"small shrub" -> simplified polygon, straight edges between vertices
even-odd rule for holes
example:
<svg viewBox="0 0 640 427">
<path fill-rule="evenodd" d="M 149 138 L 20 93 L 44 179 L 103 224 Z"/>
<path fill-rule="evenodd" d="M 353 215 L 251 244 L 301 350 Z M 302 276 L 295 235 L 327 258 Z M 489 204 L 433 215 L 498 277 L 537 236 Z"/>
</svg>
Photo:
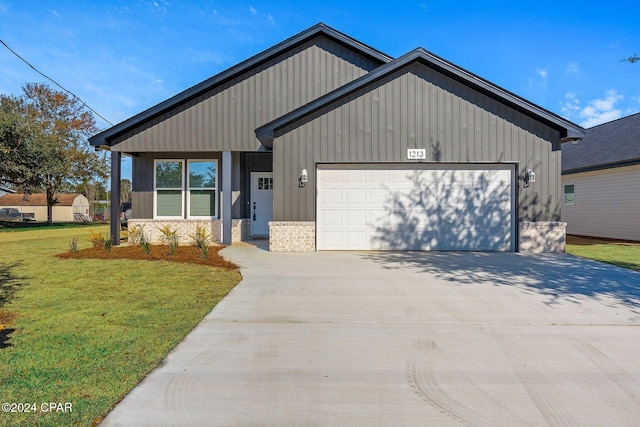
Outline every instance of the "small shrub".
<svg viewBox="0 0 640 427">
<path fill-rule="evenodd" d="M 168 245 L 170 255 L 173 256 L 178 248 L 179 242 L 179 235 L 176 230 L 173 230 L 168 224 L 162 227 L 158 227 L 158 229 L 163 235 L 161 238 L 162 242 Z"/>
<path fill-rule="evenodd" d="M 194 244 L 200 251 L 203 259 L 207 258 L 209 248 L 210 240 L 210 236 L 207 232 L 204 226 L 198 225 L 196 228 L 196 233 L 189 236 L 193 240 Z"/>
<path fill-rule="evenodd" d="M 129 228 L 128 235 L 128 239 L 131 244 L 135 246 L 139 244 L 141 239 L 141 237 L 144 231 L 144 225 L 140 226 L 133 226 Z"/>
<path fill-rule="evenodd" d="M 112 240 L 109 235 L 108 235 L 104 242 L 104 248 L 107 253 L 110 253 L 112 248 L 113 244 Z"/>
<path fill-rule="evenodd" d="M 89 235 L 89 240 L 92 245 L 95 249 L 104 248 L 105 237 L 101 234 L 103 233 L 96 233 L 92 231 Z"/>
<path fill-rule="evenodd" d="M 139 244 L 145 254 L 149 254 L 150 250 L 150 244 L 149 239 L 145 233 L 141 231 L 139 239 Z"/>
<path fill-rule="evenodd" d="M 69 248 L 71 253 L 77 253 L 78 251 L 78 237 L 76 236 L 69 240 Z"/>
</svg>

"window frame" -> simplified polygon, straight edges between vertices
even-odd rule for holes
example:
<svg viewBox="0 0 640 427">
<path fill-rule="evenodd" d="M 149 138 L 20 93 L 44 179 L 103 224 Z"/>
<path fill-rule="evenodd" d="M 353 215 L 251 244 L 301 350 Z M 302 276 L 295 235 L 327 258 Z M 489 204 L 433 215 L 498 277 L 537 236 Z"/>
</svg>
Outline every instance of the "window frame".
<svg viewBox="0 0 640 427">
<path fill-rule="evenodd" d="M 562 188 L 563 204 L 563 205 L 568 206 L 575 206 L 576 204 L 576 187 L 575 183 L 564 183 Z M 572 195 L 573 197 L 573 202 L 569 203 L 568 201 L 567 203 L 567 195 Z M 568 193 L 566 192 L 567 188 L 567 186 L 571 186 L 573 187 L 573 191 L 572 193 Z"/>
<path fill-rule="evenodd" d="M 186 190 L 186 210 L 188 219 L 218 219 L 219 203 L 219 193 L 218 188 L 219 178 L 218 159 L 187 159 L 186 161 L 187 167 L 185 171 L 185 178 L 184 183 Z M 190 164 L 193 162 L 211 162 L 215 164 L 215 187 L 197 187 L 193 190 L 197 190 L 214 191 L 214 215 L 210 216 L 199 216 L 191 215 L 191 189 L 189 176 L 190 168 Z"/>
<path fill-rule="evenodd" d="M 184 190 L 185 186 L 185 159 L 154 159 L 153 176 L 153 215 L 154 219 L 183 219 L 185 214 Z M 163 188 L 159 191 L 181 191 L 181 212 L 180 216 L 158 216 L 158 204 L 157 169 L 157 164 L 161 162 L 180 162 L 182 167 L 181 180 L 181 187 Z"/>
</svg>

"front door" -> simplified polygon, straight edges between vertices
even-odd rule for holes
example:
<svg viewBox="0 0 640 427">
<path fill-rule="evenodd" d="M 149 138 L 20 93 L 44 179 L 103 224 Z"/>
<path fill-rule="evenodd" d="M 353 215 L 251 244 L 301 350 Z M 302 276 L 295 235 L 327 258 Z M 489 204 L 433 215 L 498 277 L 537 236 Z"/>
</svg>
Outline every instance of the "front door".
<svg viewBox="0 0 640 427">
<path fill-rule="evenodd" d="M 268 223 L 272 220 L 273 214 L 273 172 L 251 172 L 251 210 L 250 214 L 251 222 L 251 234 L 254 236 L 269 236 L 269 227 Z"/>
</svg>

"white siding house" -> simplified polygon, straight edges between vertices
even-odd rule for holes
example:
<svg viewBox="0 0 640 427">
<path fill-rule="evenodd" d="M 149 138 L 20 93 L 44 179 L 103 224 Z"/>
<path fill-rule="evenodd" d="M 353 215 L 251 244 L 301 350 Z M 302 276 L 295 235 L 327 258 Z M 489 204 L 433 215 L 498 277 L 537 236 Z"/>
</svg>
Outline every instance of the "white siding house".
<svg viewBox="0 0 640 427">
<path fill-rule="evenodd" d="M 640 113 L 588 129 L 585 138 L 577 144 L 564 144 L 562 151 L 562 188 L 563 192 L 562 211 L 562 221 L 567 222 L 567 234 L 640 241 Z"/>
</svg>

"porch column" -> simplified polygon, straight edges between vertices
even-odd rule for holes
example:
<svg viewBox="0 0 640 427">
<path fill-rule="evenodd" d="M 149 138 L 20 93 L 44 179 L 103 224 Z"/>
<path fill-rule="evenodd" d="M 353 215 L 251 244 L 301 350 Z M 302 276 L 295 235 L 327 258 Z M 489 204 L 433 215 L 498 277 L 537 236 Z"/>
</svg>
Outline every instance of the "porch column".
<svg viewBox="0 0 640 427">
<path fill-rule="evenodd" d="M 111 216 L 110 223 L 110 232 L 113 246 L 120 245 L 120 201 L 121 179 L 121 152 L 115 151 L 111 151 L 111 201 L 110 212 Z"/>
<path fill-rule="evenodd" d="M 223 151 L 222 156 L 222 206 L 222 243 L 229 246 L 232 242 L 232 181 L 232 153 L 229 151 Z"/>
</svg>

